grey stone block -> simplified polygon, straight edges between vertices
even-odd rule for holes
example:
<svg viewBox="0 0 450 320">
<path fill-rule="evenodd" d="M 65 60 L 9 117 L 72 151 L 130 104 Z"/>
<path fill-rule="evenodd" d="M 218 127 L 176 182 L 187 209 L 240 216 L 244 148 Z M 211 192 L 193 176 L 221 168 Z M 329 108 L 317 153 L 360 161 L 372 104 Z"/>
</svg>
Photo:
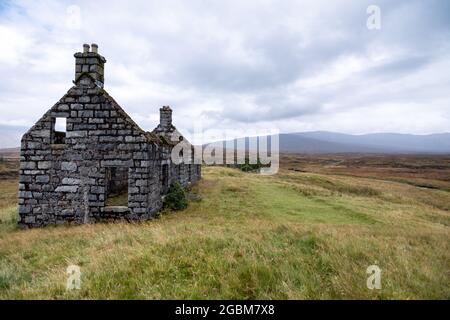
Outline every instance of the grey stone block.
<svg viewBox="0 0 450 320">
<path fill-rule="evenodd" d="M 38 163 L 38 169 L 50 169 L 52 166 L 52 162 L 50 161 L 41 161 L 39 162 Z"/>
<path fill-rule="evenodd" d="M 74 162 L 61 162 L 61 170 L 70 171 L 76 171 L 77 169 L 77 164 Z"/>
<path fill-rule="evenodd" d="M 81 181 L 80 179 L 72 178 L 67 178 L 67 177 L 62 179 L 62 184 L 67 185 L 78 185 L 82 182 Z"/>
<path fill-rule="evenodd" d="M 22 161 L 20 164 L 20 169 L 24 169 L 31 170 L 36 168 L 36 163 L 34 162 L 30 162 L 32 161 L 26 162 Z"/>
<path fill-rule="evenodd" d="M 69 186 L 63 185 L 65 186 L 58 186 L 55 190 L 55 192 L 65 192 L 74 193 L 78 191 L 78 186 Z"/>
</svg>

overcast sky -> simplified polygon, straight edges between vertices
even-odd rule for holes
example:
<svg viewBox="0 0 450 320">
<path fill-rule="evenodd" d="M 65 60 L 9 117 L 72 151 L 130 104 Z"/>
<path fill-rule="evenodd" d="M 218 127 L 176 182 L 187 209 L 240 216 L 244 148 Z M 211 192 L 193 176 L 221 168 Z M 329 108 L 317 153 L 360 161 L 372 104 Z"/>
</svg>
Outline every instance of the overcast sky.
<svg viewBox="0 0 450 320">
<path fill-rule="evenodd" d="M 105 88 L 144 130 L 151 130 L 157 125 L 159 106 L 169 105 L 173 108 L 175 125 L 182 131 L 192 131 L 194 124 L 200 122 L 204 128 L 231 129 L 238 133 L 250 128 L 267 129 L 277 128 L 283 132 L 326 130 L 347 133 L 395 132 L 424 134 L 450 131 L 450 1 L 380 1 L 376 0 L 366 1 L 247 1 L 149 1 L 140 1 L 85 1 L 0 1 L 0 130 L 6 130 L 19 126 L 29 127 L 71 87 L 74 76 L 74 53 L 82 50 L 82 43 L 97 43 L 101 54 L 108 60 L 105 66 Z M 371 3 L 381 8 L 381 30 L 369 30 L 366 24 L 369 14 L 365 11 Z"/>
</svg>

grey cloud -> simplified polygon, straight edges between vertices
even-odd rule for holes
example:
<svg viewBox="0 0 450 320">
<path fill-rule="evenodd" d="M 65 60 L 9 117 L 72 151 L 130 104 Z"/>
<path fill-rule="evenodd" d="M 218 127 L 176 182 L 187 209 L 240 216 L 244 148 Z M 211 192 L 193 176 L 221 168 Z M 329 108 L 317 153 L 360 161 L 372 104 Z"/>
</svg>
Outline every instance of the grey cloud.
<svg viewBox="0 0 450 320">
<path fill-rule="evenodd" d="M 369 78 L 377 77 L 381 81 L 391 78 L 403 76 L 415 71 L 419 70 L 428 64 L 433 61 L 433 57 L 421 55 L 417 56 L 408 56 L 389 61 L 380 65 L 372 67 L 367 69 L 363 72 L 361 74 L 362 77 L 371 77 Z"/>
<path fill-rule="evenodd" d="M 360 118 L 359 109 L 369 107 L 381 110 L 388 104 L 420 104 L 436 116 L 430 117 L 428 128 L 450 128 L 449 119 L 442 116 L 450 85 L 450 78 L 445 76 L 442 69 L 450 59 L 450 3 L 446 1 L 397 1 L 379 0 L 374 2 L 381 7 L 382 27 L 378 32 L 366 29 L 366 9 L 373 1 L 343 1 L 275 1 L 271 2 L 249 1 L 226 1 L 209 3 L 204 1 L 137 1 L 124 8 L 122 3 L 113 1 L 107 6 L 91 1 L 80 1 L 82 24 L 79 30 L 66 29 L 65 20 L 50 18 L 64 15 L 66 7 L 73 2 L 30 2 L 12 1 L 0 7 L 0 29 L 27 35 L 23 40 L 28 49 L 18 52 L 19 64 L 11 64 L 8 57 L 0 56 L 0 111 L 4 117 L 3 122 L 26 119 L 31 123 L 70 87 L 73 76 L 73 52 L 81 49 L 82 42 L 97 42 L 108 61 L 106 65 L 106 88 L 129 113 L 141 116 L 145 128 L 152 125 L 148 119 L 156 117 L 160 104 L 172 104 L 178 115 L 179 127 L 188 128 L 199 118 L 213 126 L 224 126 L 233 123 L 237 127 L 250 123 L 290 121 L 292 126 L 331 130 L 354 130 L 349 126 L 385 129 L 385 118 Z M 333 68 L 353 57 L 363 61 L 363 65 L 353 71 L 351 65 L 341 67 L 340 71 Z M 392 127 L 406 128 L 400 116 L 391 118 Z M 315 86 L 303 85 L 314 78 L 331 79 Z M 380 62 L 372 61 L 378 50 L 387 57 Z M 424 128 L 418 121 L 410 127 L 413 133 Z M 337 123 L 344 112 L 353 122 Z M 16 38 L 10 46 L 21 48 L 22 43 Z M 24 96 L 34 101 L 31 106 Z M 325 122 L 332 127 L 323 128 Z"/>
</svg>

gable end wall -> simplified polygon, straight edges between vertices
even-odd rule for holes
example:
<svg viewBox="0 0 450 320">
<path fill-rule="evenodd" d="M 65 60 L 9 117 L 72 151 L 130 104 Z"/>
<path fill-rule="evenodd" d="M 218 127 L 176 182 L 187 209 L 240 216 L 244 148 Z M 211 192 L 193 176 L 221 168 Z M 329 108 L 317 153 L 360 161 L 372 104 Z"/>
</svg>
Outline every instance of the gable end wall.
<svg viewBox="0 0 450 320">
<path fill-rule="evenodd" d="M 115 219 L 142 220 L 152 218 L 162 206 L 160 184 L 160 146 L 154 143 L 148 142 L 143 132 L 103 90 L 87 80 L 83 84 L 72 87 L 64 97 L 53 107 L 23 136 L 21 146 L 19 193 L 19 226 L 31 227 L 68 222 L 83 223 L 94 221 Z M 128 167 L 129 197 L 128 201 L 129 213 L 104 212 L 106 196 L 105 183 L 106 167 Z M 64 146 L 52 144 L 53 139 L 54 117 L 67 117 L 67 132 Z"/>
</svg>

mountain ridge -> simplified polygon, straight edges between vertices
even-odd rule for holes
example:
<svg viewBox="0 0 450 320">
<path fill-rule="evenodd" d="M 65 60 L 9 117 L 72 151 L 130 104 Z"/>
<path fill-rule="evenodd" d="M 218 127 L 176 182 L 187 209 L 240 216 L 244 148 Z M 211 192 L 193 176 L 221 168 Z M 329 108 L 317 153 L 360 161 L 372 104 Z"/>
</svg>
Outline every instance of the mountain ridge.
<svg viewBox="0 0 450 320">
<path fill-rule="evenodd" d="M 279 148 L 281 153 L 309 153 L 314 154 L 337 153 L 370 153 L 393 154 L 450 154 L 450 133 L 442 133 L 421 135 L 394 133 L 375 133 L 356 135 L 325 131 L 313 131 L 309 132 L 283 133 L 279 135 Z M 246 140 L 246 146 L 248 149 L 248 137 Z M 227 141 L 219 141 L 214 143 L 224 143 Z M 228 141 L 236 141 L 237 139 Z"/>
<path fill-rule="evenodd" d="M 386 133 L 350 134 L 328 131 L 308 131 L 304 132 L 282 133 L 279 135 L 280 139 L 280 152 L 293 153 L 310 153 L 314 154 L 327 153 L 380 153 L 397 154 L 401 153 L 412 154 L 450 154 L 450 132 L 424 134 Z M 18 126 L 0 125 L 0 133 L 2 137 L 0 144 L 0 150 L 13 148 L 17 148 L 20 144 L 20 138 L 25 131 L 26 127 Z"/>
<path fill-rule="evenodd" d="M 450 153 L 450 133 L 440 133 L 420 135 L 414 134 L 392 133 L 374 133 L 355 135 L 332 132 L 324 131 L 314 131 L 310 132 L 300 132 L 294 133 L 294 136 L 314 139 L 319 141 L 339 144 L 344 149 L 348 149 L 360 151 L 366 151 L 396 153 L 406 152 L 407 153 Z M 286 147 L 286 144 L 280 143 L 280 145 Z"/>
</svg>

